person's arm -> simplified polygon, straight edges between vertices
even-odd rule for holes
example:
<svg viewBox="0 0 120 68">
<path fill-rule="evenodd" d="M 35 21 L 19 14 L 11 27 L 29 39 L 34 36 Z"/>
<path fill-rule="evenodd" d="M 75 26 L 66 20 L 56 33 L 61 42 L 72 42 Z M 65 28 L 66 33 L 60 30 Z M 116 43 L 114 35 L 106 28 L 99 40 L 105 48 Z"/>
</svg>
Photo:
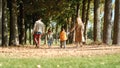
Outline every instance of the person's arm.
<svg viewBox="0 0 120 68">
<path fill-rule="evenodd" d="M 42 23 L 42 31 L 44 34 L 45 30 L 45 26 L 43 22 Z"/>
<path fill-rule="evenodd" d="M 82 41 L 83 42 L 85 42 L 84 31 L 84 24 L 82 24 L 81 29 Z"/>
<path fill-rule="evenodd" d="M 70 32 L 73 32 L 75 29 L 77 25 L 75 23 L 74 28 L 73 26 L 70 30 Z"/>
</svg>

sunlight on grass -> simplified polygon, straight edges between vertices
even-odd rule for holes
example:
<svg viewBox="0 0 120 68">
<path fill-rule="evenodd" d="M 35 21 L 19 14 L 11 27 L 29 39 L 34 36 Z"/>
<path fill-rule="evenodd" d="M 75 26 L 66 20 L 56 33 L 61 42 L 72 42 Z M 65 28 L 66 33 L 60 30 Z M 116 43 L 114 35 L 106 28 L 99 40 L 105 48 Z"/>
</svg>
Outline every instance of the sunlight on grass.
<svg viewBox="0 0 120 68">
<path fill-rule="evenodd" d="M 101 56 L 91 57 L 72 57 L 56 58 L 10 58 L 8 57 L 0 58 L 0 68 L 119 68 L 120 66 L 120 55 L 116 55 L 118 54 L 114 55 Z"/>
</svg>

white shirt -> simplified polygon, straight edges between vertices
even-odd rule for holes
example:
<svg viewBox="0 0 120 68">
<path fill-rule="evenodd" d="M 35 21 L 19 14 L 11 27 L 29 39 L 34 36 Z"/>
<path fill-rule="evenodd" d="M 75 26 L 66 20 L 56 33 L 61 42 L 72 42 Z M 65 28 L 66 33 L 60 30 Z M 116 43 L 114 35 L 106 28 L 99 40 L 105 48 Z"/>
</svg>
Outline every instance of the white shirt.
<svg viewBox="0 0 120 68">
<path fill-rule="evenodd" d="M 39 21 L 36 21 L 34 25 L 33 32 L 39 32 L 43 33 L 44 31 L 45 26 L 43 22 L 41 20 L 37 20 Z"/>
</svg>

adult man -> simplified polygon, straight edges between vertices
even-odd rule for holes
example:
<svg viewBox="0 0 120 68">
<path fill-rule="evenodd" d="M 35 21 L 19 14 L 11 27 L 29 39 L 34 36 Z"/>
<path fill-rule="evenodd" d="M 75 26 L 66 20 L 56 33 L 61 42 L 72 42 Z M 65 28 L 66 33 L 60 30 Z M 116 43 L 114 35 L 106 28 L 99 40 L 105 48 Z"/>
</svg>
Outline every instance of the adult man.
<svg viewBox="0 0 120 68">
<path fill-rule="evenodd" d="M 40 44 L 41 36 L 44 32 L 44 28 L 45 26 L 43 22 L 42 23 L 41 18 L 37 18 L 39 19 L 35 22 L 33 30 L 34 40 L 37 48 L 39 48 Z"/>
</svg>

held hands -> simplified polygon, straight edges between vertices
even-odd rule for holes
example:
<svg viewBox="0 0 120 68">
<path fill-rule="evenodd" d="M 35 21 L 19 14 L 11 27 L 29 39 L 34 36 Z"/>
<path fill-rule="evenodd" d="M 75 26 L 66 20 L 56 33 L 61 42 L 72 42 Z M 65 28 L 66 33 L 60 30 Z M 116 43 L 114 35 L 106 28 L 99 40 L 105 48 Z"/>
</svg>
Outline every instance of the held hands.
<svg viewBox="0 0 120 68">
<path fill-rule="evenodd" d="M 67 35 L 71 34 L 69 33 L 71 32 L 67 32 Z"/>
</svg>

